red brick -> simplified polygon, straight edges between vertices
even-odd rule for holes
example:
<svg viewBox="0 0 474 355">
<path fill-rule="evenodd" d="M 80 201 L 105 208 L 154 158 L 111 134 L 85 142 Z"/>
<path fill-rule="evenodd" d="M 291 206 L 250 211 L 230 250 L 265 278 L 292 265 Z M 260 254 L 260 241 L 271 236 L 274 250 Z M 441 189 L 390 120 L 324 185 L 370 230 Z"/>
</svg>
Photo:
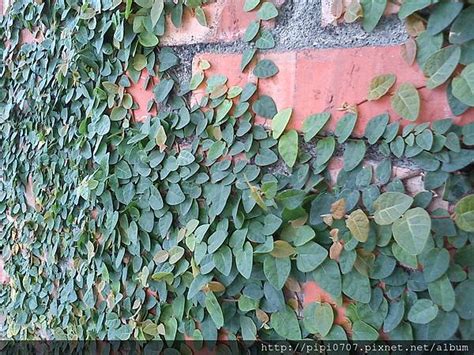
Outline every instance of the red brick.
<svg viewBox="0 0 474 355">
<path fill-rule="evenodd" d="M 141 73 L 140 77 L 137 83 L 133 83 L 130 79 L 132 85 L 126 89 L 126 92 L 130 94 L 133 97 L 134 103 L 138 105 L 138 108 L 133 110 L 132 111 L 133 118 L 138 121 L 142 121 L 148 116 L 152 116 L 157 114 L 156 106 L 155 104 L 150 112 L 147 111 L 148 102 L 154 98 L 153 87 L 159 82 L 158 77 L 151 77 L 146 87 L 144 85 L 148 76 L 148 72 L 145 68 Z"/>
<path fill-rule="evenodd" d="M 190 9 L 185 9 L 181 28 L 176 28 L 168 17 L 167 20 L 167 33 L 161 39 L 161 44 L 168 45 L 178 45 L 200 43 L 231 42 L 241 38 L 250 22 L 256 19 L 256 11 L 246 12 L 242 9 L 246 0 L 215 0 L 203 7 L 206 17 L 208 23 L 207 27 L 200 25 L 192 13 Z M 285 0 L 274 0 L 273 2 L 279 7 Z M 266 24 L 271 26 L 274 23 L 271 21 Z"/>
<path fill-rule="evenodd" d="M 0 255 L 0 284 L 6 284 L 10 281 L 10 277 L 9 276 L 4 269 L 4 261 L 2 257 Z"/>
<path fill-rule="evenodd" d="M 290 107 L 294 110 L 288 128 L 301 129 L 303 121 L 311 114 L 330 110 L 332 117 L 327 128 L 333 131 L 338 120 L 345 112 L 338 110 L 344 103 L 352 104 L 363 103 L 358 106 L 359 118 L 354 133 L 359 136 L 363 134 L 367 122 L 376 115 L 388 111 L 392 121 L 401 120 L 402 126 L 411 122 L 402 119 L 391 109 L 389 94 L 376 101 L 365 102 L 370 80 L 377 75 L 388 73 L 396 74 L 397 82 L 390 92 L 392 94 L 401 83 L 409 82 L 420 88 L 421 110 L 417 123 L 428 122 L 452 116 L 448 105 L 444 86 L 433 90 L 423 88 L 426 80 L 417 65 L 408 66 L 401 56 L 401 46 L 388 46 L 339 49 L 316 49 L 296 51 L 266 53 L 260 57 L 273 60 L 279 68 L 279 73 L 272 78 L 259 80 L 259 93 L 271 96 L 275 101 L 279 110 Z M 206 73 L 210 75 L 220 73 L 229 77 L 228 85 L 243 85 L 248 82 L 257 80 L 248 68 L 245 73 L 241 73 L 239 67 L 242 54 L 229 54 L 207 53 L 195 57 L 195 65 L 200 58 L 209 60 L 212 66 Z M 474 122 L 474 110 L 471 109 L 463 115 L 453 119 L 456 124 L 463 124 Z M 200 89 L 196 93 L 197 97 L 203 93 Z"/>
</svg>

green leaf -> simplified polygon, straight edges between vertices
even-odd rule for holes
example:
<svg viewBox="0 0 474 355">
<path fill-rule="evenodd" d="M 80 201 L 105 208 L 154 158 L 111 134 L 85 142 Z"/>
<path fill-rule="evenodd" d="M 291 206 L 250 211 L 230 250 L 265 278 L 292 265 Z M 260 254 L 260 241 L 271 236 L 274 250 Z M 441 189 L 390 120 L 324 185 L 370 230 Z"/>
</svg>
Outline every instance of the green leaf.
<svg viewBox="0 0 474 355">
<path fill-rule="evenodd" d="M 343 159 L 344 163 L 344 171 L 351 171 L 355 169 L 361 163 L 365 156 L 366 150 L 366 146 L 364 140 L 352 140 L 347 142 L 344 151 Z"/>
<path fill-rule="evenodd" d="M 272 313 L 271 317 L 271 321 L 270 326 L 274 329 L 276 333 L 285 339 L 290 340 L 301 340 L 301 332 L 298 321 L 297 317 L 293 309 L 286 305 L 285 310 L 274 313 Z"/>
<path fill-rule="evenodd" d="M 328 112 L 322 112 L 324 113 L 316 114 L 312 115 L 306 118 L 302 126 L 302 131 L 304 134 L 304 138 L 305 142 L 308 142 L 317 135 L 326 124 L 329 120 L 331 118 L 331 114 Z"/>
<path fill-rule="evenodd" d="M 275 115 L 272 121 L 272 135 L 274 139 L 278 139 L 283 133 L 290 119 L 292 114 L 292 110 L 291 108 L 287 108 L 280 111 Z"/>
<path fill-rule="evenodd" d="M 400 301 L 395 301 L 390 304 L 388 313 L 384 321 L 383 328 L 384 332 L 388 333 L 395 329 L 399 325 L 403 318 L 405 313 L 405 303 L 403 299 L 399 300 Z"/>
<path fill-rule="evenodd" d="M 275 40 L 272 34 L 269 30 L 265 29 L 262 29 L 259 36 L 255 42 L 255 44 L 256 48 L 261 49 L 270 49 L 275 47 Z"/>
<path fill-rule="evenodd" d="M 158 84 L 157 84 L 153 90 L 156 100 L 161 103 L 161 102 L 165 101 L 168 96 L 170 93 L 174 85 L 174 81 L 171 79 L 164 79 Z"/>
<path fill-rule="evenodd" d="M 248 12 L 253 10 L 259 5 L 261 0 L 246 0 L 244 4 L 244 11 Z"/>
<path fill-rule="evenodd" d="M 426 88 L 433 89 L 439 86 L 448 80 L 458 65 L 461 55 L 461 48 L 458 46 L 447 46 L 434 53 L 427 59 L 423 69 L 425 76 L 429 77 Z"/>
<path fill-rule="evenodd" d="M 432 4 L 432 0 L 404 0 L 399 10 L 398 15 L 400 19 L 404 19 L 410 15 L 417 11 L 425 8 Z"/>
<path fill-rule="evenodd" d="M 391 100 L 392 107 L 394 111 L 407 120 L 414 121 L 418 118 L 420 109 L 420 99 L 419 94 L 417 90 L 413 84 L 409 83 L 403 83 L 397 90 Z"/>
<path fill-rule="evenodd" d="M 252 318 L 245 316 L 240 316 L 240 326 L 242 335 L 242 339 L 245 341 L 252 341 L 256 340 L 257 328 Z"/>
<path fill-rule="evenodd" d="M 254 20 L 256 21 L 252 21 L 248 26 L 243 36 L 243 39 L 245 42 L 249 42 L 253 40 L 256 36 L 260 29 L 260 21 L 258 20 Z"/>
<path fill-rule="evenodd" d="M 215 112 L 216 116 L 215 119 L 215 124 L 219 124 L 227 116 L 231 109 L 233 105 L 233 104 L 232 100 L 225 99 L 216 109 Z"/>
<path fill-rule="evenodd" d="M 393 74 L 383 74 L 385 75 L 380 75 L 372 79 L 369 88 L 368 96 L 367 97 L 369 101 L 377 100 L 385 95 L 396 82 L 396 76 Z"/>
<path fill-rule="evenodd" d="M 443 310 L 448 312 L 453 310 L 455 305 L 455 293 L 451 283 L 447 275 L 443 275 L 443 276 L 434 281 L 428 283 L 428 288 L 429 294 L 434 303 L 441 307 Z"/>
<path fill-rule="evenodd" d="M 193 154 L 190 151 L 186 150 L 182 149 L 184 150 L 181 150 L 177 158 L 177 164 L 180 166 L 186 166 L 194 162 L 195 158 Z"/>
<path fill-rule="evenodd" d="M 207 158 L 209 161 L 213 161 L 222 156 L 226 146 L 225 142 L 219 141 L 213 142 L 209 149 L 207 154 Z"/>
<path fill-rule="evenodd" d="M 474 280 L 466 280 L 457 285 L 455 289 L 455 298 L 456 296 L 455 308 L 460 317 L 467 320 L 474 319 L 474 309 L 472 306 L 472 296 L 474 293 Z"/>
<path fill-rule="evenodd" d="M 451 80 L 448 85 L 446 92 L 448 101 L 448 104 L 451 110 L 452 114 L 456 116 L 461 115 L 468 110 L 470 106 L 467 105 L 462 102 L 453 95 L 453 85 L 452 87 L 453 81 Z"/>
<path fill-rule="evenodd" d="M 207 23 L 206 15 L 202 7 L 199 6 L 195 8 L 195 16 L 198 22 L 201 26 L 207 27 L 208 24 Z"/>
<path fill-rule="evenodd" d="M 285 162 L 290 168 L 295 165 L 298 154 L 298 134 L 295 130 L 291 130 L 281 136 L 279 140 L 278 147 L 279 153 Z"/>
<path fill-rule="evenodd" d="M 378 331 L 368 324 L 361 320 L 357 320 L 353 323 L 352 330 L 352 339 L 355 341 L 374 341 L 378 339 L 379 335 Z"/>
<path fill-rule="evenodd" d="M 243 72 L 245 69 L 250 63 L 254 57 L 256 53 L 256 48 L 246 48 L 242 53 L 242 58 L 241 62 L 240 67 L 241 72 Z"/>
<path fill-rule="evenodd" d="M 341 273 L 338 265 L 336 261 L 330 259 L 326 259 L 323 263 L 316 268 L 311 274 L 315 282 L 323 289 L 329 293 L 336 298 L 340 296 L 342 290 L 342 286 Z"/>
<path fill-rule="evenodd" d="M 469 106 L 474 106 L 474 63 L 471 63 L 462 70 L 461 74 L 453 79 L 452 84 L 452 92 L 453 96 L 463 103 Z"/>
<path fill-rule="evenodd" d="M 147 47 L 154 47 L 158 45 L 159 41 L 158 37 L 154 34 L 149 32 L 143 32 L 139 34 L 139 41 L 142 46 Z"/>
<path fill-rule="evenodd" d="M 433 135 L 431 130 L 427 129 L 420 133 L 422 134 L 417 135 L 415 141 L 418 146 L 425 150 L 430 150 L 433 145 Z"/>
<path fill-rule="evenodd" d="M 261 95 L 252 105 L 252 109 L 256 114 L 265 118 L 267 118 L 272 119 L 277 113 L 277 109 L 276 105 L 274 101 L 271 97 L 265 95 Z"/>
<path fill-rule="evenodd" d="M 267 1 L 262 4 L 260 8 L 257 12 L 257 18 L 263 20 L 269 20 L 274 18 L 278 16 L 278 11 L 273 3 Z"/>
<path fill-rule="evenodd" d="M 279 290 L 283 288 L 284 285 L 287 280 L 291 270 L 291 262 L 289 257 L 281 258 L 276 258 L 272 256 L 267 255 L 264 260 L 263 270 L 265 275 L 272 286 Z"/>
<path fill-rule="evenodd" d="M 435 4 L 431 13 L 428 20 L 427 28 L 427 32 L 431 35 L 435 35 L 439 33 L 449 26 L 458 15 L 463 8 L 463 4 L 460 2 L 440 2 Z"/>
<path fill-rule="evenodd" d="M 449 252 L 445 249 L 432 248 L 423 259 L 423 272 L 424 278 L 427 283 L 434 281 L 440 277 L 447 272 L 449 266 L 450 260 Z"/>
<path fill-rule="evenodd" d="M 232 268 L 232 262 L 233 258 L 232 255 L 231 250 L 228 246 L 224 245 L 216 251 L 213 255 L 213 260 L 217 270 L 223 274 L 225 276 L 229 276 L 230 273 Z"/>
<path fill-rule="evenodd" d="M 121 107 L 114 107 L 111 112 L 110 117 L 111 121 L 120 121 L 126 117 L 127 111 L 125 108 Z"/>
<path fill-rule="evenodd" d="M 449 132 L 446 136 L 446 138 L 444 146 L 450 150 L 454 152 L 460 152 L 461 150 L 461 146 L 458 135 L 457 134 L 453 132 Z"/>
<path fill-rule="evenodd" d="M 304 313 L 304 318 L 303 322 L 305 327 L 309 332 L 313 333 L 317 333 L 322 336 L 326 336 L 331 329 L 334 322 L 334 312 L 330 304 L 324 303 L 318 303 L 314 302 L 305 306 Z"/>
<path fill-rule="evenodd" d="M 218 329 L 222 328 L 224 325 L 224 319 L 221 307 L 216 297 L 213 292 L 207 292 L 206 295 L 205 302 L 205 306 L 214 323 Z"/>
<path fill-rule="evenodd" d="M 318 244 L 313 242 L 309 242 L 305 244 L 296 248 L 297 252 L 297 259 L 296 257 L 297 264 L 297 268 L 302 272 L 310 272 L 314 270 L 325 260 L 328 255 L 327 250 Z"/>
<path fill-rule="evenodd" d="M 120 340 L 124 341 L 129 339 L 133 331 L 132 327 L 130 325 L 126 324 L 127 325 L 121 325 L 117 328 L 109 328 L 107 338 L 110 340 Z"/>
<path fill-rule="evenodd" d="M 407 316 L 408 320 L 414 323 L 421 324 L 426 324 L 430 322 L 435 319 L 438 313 L 438 306 L 434 304 L 431 300 L 425 299 L 418 299 L 413 305 L 410 309 Z"/>
<path fill-rule="evenodd" d="M 128 179 L 132 177 L 132 172 L 129 165 L 125 160 L 120 160 L 115 166 L 115 174 L 117 178 L 122 179 Z"/>
<path fill-rule="evenodd" d="M 392 226 L 392 230 L 395 241 L 410 255 L 419 255 L 423 250 L 431 233 L 431 219 L 427 212 L 423 209 L 418 207 L 409 210 L 399 219 L 394 222 Z"/>
<path fill-rule="evenodd" d="M 165 200 L 167 204 L 173 206 L 181 204 L 185 200 L 185 196 L 180 187 L 179 184 L 171 184 L 167 193 L 166 196 Z"/>
<path fill-rule="evenodd" d="M 405 148 L 405 142 L 401 136 L 397 136 L 395 140 L 390 143 L 390 149 L 392 152 L 397 158 L 401 158 L 404 152 Z"/>
<path fill-rule="evenodd" d="M 449 42 L 453 44 L 462 44 L 473 39 L 474 39 L 474 33 L 472 30 L 472 25 L 474 22 L 474 5 L 471 5 L 462 11 L 457 17 L 451 26 L 449 36 Z"/>
<path fill-rule="evenodd" d="M 442 47 L 443 43 L 443 34 L 441 33 L 432 37 L 427 31 L 423 31 L 416 39 L 416 43 L 417 47 L 416 58 L 417 62 L 421 68 L 423 68 L 427 59 L 434 53 Z"/>
<path fill-rule="evenodd" d="M 153 27 L 157 24 L 160 17 L 164 9 L 164 1 L 162 0 L 154 0 L 153 5 L 151 9 L 150 14 L 152 26 Z"/>
<path fill-rule="evenodd" d="M 330 159 L 334 153 L 336 145 L 336 141 L 335 141 L 334 137 L 330 136 L 319 140 L 318 141 L 316 148 L 316 165 L 321 166 L 330 160 Z"/>
<path fill-rule="evenodd" d="M 474 232 L 474 195 L 468 195 L 463 198 L 457 202 L 454 212 L 455 212 L 454 219 L 458 227 L 463 230 L 467 232 Z"/>
<path fill-rule="evenodd" d="M 343 276 L 343 293 L 348 297 L 356 301 L 363 303 L 369 303 L 371 298 L 371 290 L 370 283 L 368 277 L 361 275 L 358 271 L 352 270 Z"/>
<path fill-rule="evenodd" d="M 132 64 L 135 70 L 140 71 L 144 69 L 147 65 L 147 59 L 145 55 L 141 54 L 137 54 L 133 59 L 133 60 Z"/>
<path fill-rule="evenodd" d="M 351 213 L 346 221 L 346 225 L 355 239 L 361 242 L 366 242 L 368 238 L 369 234 L 369 220 L 365 213 L 361 209 L 357 209 Z"/>
<path fill-rule="evenodd" d="M 203 71 L 197 71 L 192 77 L 190 81 L 190 88 L 191 90 L 195 90 L 200 86 L 204 79 L 204 75 Z"/>
<path fill-rule="evenodd" d="M 170 264 L 174 264 L 180 261 L 184 254 L 184 248 L 183 248 L 179 246 L 173 246 L 169 251 L 169 260 L 168 260 Z"/>
<path fill-rule="evenodd" d="M 263 59 L 258 62 L 253 71 L 253 73 L 256 77 L 261 78 L 268 78 L 273 76 L 277 74 L 279 70 L 277 66 L 275 65 L 273 61 L 267 59 Z"/>
<path fill-rule="evenodd" d="M 386 128 L 389 121 L 389 115 L 386 113 L 373 117 L 368 123 L 365 130 L 365 136 L 368 140 L 368 143 L 371 145 L 375 144 L 382 136 Z"/>
<path fill-rule="evenodd" d="M 244 278 L 249 279 L 250 277 L 253 265 L 253 248 L 250 242 L 248 240 L 244 245 L 242 249 L 238 249 L 237 251 L 234 251 L 236 265 L 239 272 Z"/>
<path fill-rule="evenodd" d="M 335 129 L 335 134 L 338 138 L 338 143 L 342 144 L 343 143 L 348 139 L 352 132 L 355 126 L 357 119 L 357 115 L 353 113 L 346 113 L 338 122 Z"/>
<path fill-rule="evenodd" d="M 225 230 L 216 230 L 208 239 L 208 253 L 212 254 L 212 253 L 216 252 L 226 239 L 228 234 Z"/>
<path fill-rule="evenodd" d="M 462 130 L 463 140 L 464 144 L 469 145 L 474 145 L 474 123 L 471 123 L 464 126 L 463 126 Z"/>
<path fill-rule="evenodd" d="M 407 195 L 397 192 L 386 192 L 379 196 L 374 202 L 374 206 L 375 212 L 374 214 L 375 222 L 380 225 L 387 225 L 391 224 L 395 221 L 406 212 L 413 202 L 413 198 Z"/>
<path fill-rule="evenodd" d="M 365 31 L 370 32 L 375 28 L 383 14 L 387 4 L 387 0 L 361 0 L 360 3 L 362 7 L 363 11 L 363 27 Z"/>
<path fill-rule="evenodd" d="M 290 209 L 295 209 L 301 206 L 306 196 L 306 192 L 304 190 L 294 189 L 290 189 L 280 192 L 275 198 L 275 200 L 285 208 Z"/>
</svg>

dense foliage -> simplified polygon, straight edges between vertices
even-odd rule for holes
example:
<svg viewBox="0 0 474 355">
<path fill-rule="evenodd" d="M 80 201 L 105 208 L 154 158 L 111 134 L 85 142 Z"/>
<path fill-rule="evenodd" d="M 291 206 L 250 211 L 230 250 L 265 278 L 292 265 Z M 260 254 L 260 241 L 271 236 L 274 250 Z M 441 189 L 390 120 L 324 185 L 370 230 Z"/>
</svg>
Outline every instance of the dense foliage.
<svg viewBox="0 0 474 355">
<path fill-rule="evenodd" d="M 341 306 L 344 298 L 352 300 L 347 312 L 352 339 L 377 340 L 382 329 L 390 339 L 473 339 L 474 310 L 469 299 L 474 292 L 473 274 L 474 202 L 470 165 L 474 160 L 474 124 L 458 127 L 448 118 L 432 125 L 412 123 L 401 130 L 399 120 L 390 124 L 387 113 L 372 118 L 362 139 L 350 138 L 357 119 L 357 111 L 351 108 L 339 122 L 333 136 L 321 135 L 330 113 L 315 114 L 306 120 L 302 137 L 285 127 L 291 118 L 292 109 L 278 110 L 270 97 L 257 95 L 257 84 L 228 88 L 225 75 L 206 76 L 210 63 L 202 60 L 190 83 L 178 82 L 172 71 L 180 62 L 172 50 L 157 46 L 165 30 L 165 14 L 170 14 L 175 24 L 181 23 L 183 1 L 144 0 L 122 3 L 103 0 L 83 4 L 75 1 L 15 2 L 1 25 L 0 132 L 1 136 L 0 177 L 0 246 L 10 282 L 0 289 L 0 313 L 6 315 L 0 336 L 16 339 L 166 339 L 169 344 L 185 335 L 197 340 L 214 340 L 222 328 L 230 339 L 347 339 L 346 329 L 335 323 L 333 305 L 315 302 L 301 310 L 298 281 L 315 280 Z M 278 68 L 268 59 L 249 66 L 256 49 L 266 49 L 272 35 L 259 24 L 278 15 L 275 7 L 269 2 L 246 0 L 246 11 L 258 11 L 258 23 L 246 40 L 253 43 L 243 55 L 242 70 L 251 70 L 261 80 L 278 74 Z M 132 119 L 133 98 L 126 91 L 144 69 L 160 79 L 153 89 L 160 113 L 140 123 Z M 424 176 L 424 190 L 413 197 L 406 193 L 403 181 L 392 177 L 392 165 L 398 158 L 415 163 L 414 172 Z M 202 84 L 207 90 L 199 105 L 190 108 L 185 95 Z M 22 28 L 40 31 L 45 40 L 27 44 L 19 43 Z M 370 88 L 369 98 L 375 100 L 388 92 L 386 80 L 377 79 Z M 332 187 L 328 164 L 341 158 L 344 164 Z M 362 162 L 375 148 L 385 157 L 375 167 Z M 253 123 L 255 114 L 273 119 L 271 131 Z M 428 208 L 433 200 L 456 204 L 455 210 Z M 198 0 L 185 2 L 206 23 Z M 315 150 L 304 149 L 303 141 L 316 146 Z"/>
</svg>

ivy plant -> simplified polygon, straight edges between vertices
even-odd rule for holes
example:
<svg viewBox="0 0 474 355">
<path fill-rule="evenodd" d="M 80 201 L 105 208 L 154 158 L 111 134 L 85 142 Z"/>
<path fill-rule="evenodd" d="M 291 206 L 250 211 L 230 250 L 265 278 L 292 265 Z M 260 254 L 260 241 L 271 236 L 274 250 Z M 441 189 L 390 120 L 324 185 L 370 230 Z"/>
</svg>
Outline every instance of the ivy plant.
<svg viewBox="0 0 474 355">
<path fill-rule="evenodd" d="M 292 108 L 277 110 L 273 99 L 258 95 L 258 85 L 230 86 L 224 75 L 206 73 L 212 64 L 204 60 L 189 82 L 178 80 L 172 71 L 180 62 L 173 50 L 158 45 L 166 29 L 165 15 L 179 26 L 183 11 L 193 11 L 203 24 L 203 1 L 143 1 L 78 3 L 57 1 L 40 3 L 25 0 L 15 2 L 1 23 L 0 104 L 0 198 L 1 254 L 9 280 L 0 290 L 0 336 L 11 339 L 54 339 L 163 340 L 155 346 L 178 346 L 183 353 L 187 345 L 176 340 L 216 341 L 223 332 L 231 340 L 377 340 L 382 329 L 391 340 L 472 339 L 474 313 L 469 299 L 474 291 L 472 268 L 474 199 L 471 166 L 474 161 L 474 125 L 456 126 L 451 119 L 436 121 L 432 125 L 411 123 L 402 129 L 383 112 L 369 122 L 363 138 L 352 135 L 359 116 L 352 109 L 339 121 L 333 136 L 324 129 L 331 116 L 329 111 L 308 116 L 301 135 L 287 127 L 292 115 Z M 159 112 L 138 123 L 131 114 L 136 106 L 128 90 L 145 70 L 158 81 L 146 80 L 155 95 L 148 108 L 157 107 Z M 424 189 L 412 197 L 402 179 L 392 177 L 392 167 L 399 162 L 408 163 L 423 180 Z M 301 305 L 300 283 L 315 281 L 334 301 Z M 258 22 L 274 18 L 278 12 L 271 2 L 245 0 L 245 11 L 256 11 Z M 278 67 L 266 59 L 244 65 L 262 80 L 278 74 Z M 349 330 L 336 323 L 334 305 L 342 305 L 344 300 L 352 301 L 347 309 Z M 43 40 L 28 44 L 19 42 L 22 28 L 41 32 Z M 376 80 L 373 100 L 385 94 L 394 78 L 390 76 Z M 190 106 L 187 95 L 201 85 L 206 93 L 197 105 Z M 273 119 L 269 128 L 254 124 L 256 114 Z M 343 165 L 334 183 L 330 163 L 341 160 Z M 269 37 L 260 27 L 252 40 L 267 42 Z M 376 166 L 369 164 L 374 149 L 383 157 Z M 306 150 L 303 141 L 315 148 Z"/>
</svg>

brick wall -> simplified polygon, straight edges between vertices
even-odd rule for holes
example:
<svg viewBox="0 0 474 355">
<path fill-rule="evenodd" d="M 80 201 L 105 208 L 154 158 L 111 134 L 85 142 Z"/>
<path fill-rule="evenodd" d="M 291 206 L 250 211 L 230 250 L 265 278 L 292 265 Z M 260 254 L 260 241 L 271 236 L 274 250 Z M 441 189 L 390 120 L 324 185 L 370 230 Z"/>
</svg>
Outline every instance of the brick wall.
<svg viewBox="0 0 474 355">
<path fill-rule="evenodd" d="M 294 0 L 274 0 L 280 8 L 281 16 L 276 20 L 265 25 L 273 29 L 278 43 L 275 50 L 259 53 L 260 57 L 270 58 L 278 65 L 279 73 L 275 77 L 259 82 L 259 93 L 271 96 L 275 100 L 278 110 L 291 107 L 295 110 L 288 128 L 300 129 L 303 121 L 308 115 L 328 110 L 334 115 L 328 127 L 332 130 L 343 113 L 338 108 L 344 103 L 359 104 L 359 121 L 354 134 L 361 135 L 369 119 L 385 111 L 390 112 L 393 121 L 399 119 L 391 110 L 388 96 L 376 102 L 364 102 L 370 80 L 376 75 L 390 73 L 397 74 L 397 82 L 393 90 L 403 82 L 410 82 L 420 88 L 421 112 L 417 123 L 426 122 L 453 116 L 448 106 L 444 86 L 434 90 L 423 89 L 425 81 L 422 73 L 417 66 L 408 66 L 401 57 L 402 44 L 407 38 L 403 25 L 393 16 L 386 18 L 372 34 L 365 33 L 358 23 L 340 25 L 336 28 L 327 24 L 333 22 L 327 0 L 314 1 Z M 200 59 L 208 59 L 212 66 L 208 74 L 225 74 L 228 78 L 228 85 L 242 85 L 250 81 L 257 81 L 252 75 L 251 65 L 244 73 L 240 72 L 241 51 L 244 47 L 240 39 L 247 26 L 255 17 L 255 12 L 249 13 L 243 11 L 244 0 L 214 0 L 204 8 L 210 27 L 203 27 L 189 14 L 185 15 L 182 28 L 176 29 L 169 23 L 170 32 L 162 41 L 162 45 L 173 46 L 182 61 L 183 75 L 189 76 Z M 137 120 L 149 114 L 145 108 L 149 100 L 153 99 L 152 84 L 143 89 L 143 79 L 147 74 L 142 72 L 142 79 L 128 89 L 140 107 L 134 113 Z M 303 287 L 305 303 L 317 300 L 335 303 L 312 281 Z M 423 188 L 422 181 L 418 178 L 404 180 L 408 191 L 415 193 Z M 459 117 L 454 117 L 455 123 L 464 124 L 474 121 L 474 113 L 472 109 Z M 393 176 L 403 177 L 410 170 L 394 167 Z M 334 176 L 342 167 L 336 161 L 331 167 Z M 25 33 L 23 40 L 28 42 L 38 40 Z M 338 308 L 341 318 L 340 324 L 344 323 L 344 309 Z M 257 118 L 257 123 L 264 123 L 263 119 Z M 193 95 L 199 96 L 199 88 Z M 0 279 L 2 270 L 0 259 Z"/>
<path fill-rule="evenodd" d="M 388 111 L 392 120 L 399 120 L 398 116 L 391 110 L 389 95 L 380 100 L 365 102 L 370 80 L 378 74 L 395 73 L 398 79 L 393 91 L 403 82 L 410 82 L 420 89 L 421 109 L 417 123 L 427 122 L 452 116 L 448 105 L 444 86 L 432 91 L 424 88 L 425 78 L 417 65 L 409 66 L 401 57 L 402 43 L 407 39 L 402 26 L 394 15 L 385 20 L 374 34 L 367 34 L 361 31 L 359 24 L 341 25 L 337 28 L 327 25 L 332 21 L 328 13 L 328 0 L 311 5 L 307 2 L 307 11 L 315 10 L 313 15 L 301 20 L 293 13 L 299 9 L 295 2 L 279 3 L 280 11 L 285 19 L 270 24 L 279 42 L 275 50 L 259 53 L 260 58 L 270 58 L 279 67 L 277 76 L 259 81 L 259 93 L 271 96 L 275 100 L 278 110 L 289 107 L 294 109 L 288 128 L 301 129 L 303 120 L 311 114 L 326 111 L 332 112 L 332 120 L 327 127 L 333 130 L 338 120 L 345 113 L 338 109 L 343 103 L 358 104 L 359 118 L 355 131 L 355 135 L 362 135 L 368 121 L 377 114 Z M 193 18 L 181 29 L 169 34 L 164 41 L 165 45 L 182 46 L 175 48 L 178 53 L 184 48 L 200 43 L 205 43 L 204 49 L 195 51 L 192 60 L 194 73 L 201 58 L 207 60 L 212 64 L 206 75 L 223 74 L 228 77 L 228 86 L 241 85 L 258 80 L 252 74 L 251 66 L 245 72 L 240 72 L 241 45 L 238 41 L 254 15 L 242 11 L 243 0 L 219 0 L 205 8 L 213 27 L 204 29 Z M 304 303 L 322 301 L 331 303 L 337 310 L 336 324 L 346 325 L 345 308 L 331 299 L 330 295 L 313 282 L 307 282 L 302 288 Z M 280 35 L 286 26 L 300 28 L 290 20 L 303 22 L 309 18 L 319 23 L 310 34 L 301 32 L 301 36 L 315 35 L 315 42 L 303 44 L 297 31 L 292 33 L 293 37 Z M 415 194 L 424 189 L 421 176 L 404 178 L 412 173 L 412 169 L 394 166 L 393 175 L 403 180 L 409 193 Z M 144 104 L 135 113 L 135 117 L 146 116 L 146 102 L 154 97 L 151 89 L 145 90 L 138 82 L 129 91 Z M 474 112 L 471 110 L 459 117 L 454 117 L 454 122 L 461 125 L 474 121 Z M 332 176 L 336 176 L 342 167 L 342 162 L 336 159 L 330 166 Z M 393 36 L 381 45 L 378 36 L 387 36 L 387 32 Z M 194 93 L 194 97 L 199 97 L 203 89 L 199 87 Z M 444 201 L 437 200 L 436 207 L 446 207 Z M 265 119 L 257 117 L 256 123 L 265 124 Z M 327 40 L 322 45 L 317 41 L 319 37 Z M 389 8 L 387 15 L 397 9 Z M 341 49 L 336 43 L 340 39 Z M 315 25 L 307 23 L 307 28 Z M 402 124 L 411 123 L 404 120 Z"/>
</svg>

